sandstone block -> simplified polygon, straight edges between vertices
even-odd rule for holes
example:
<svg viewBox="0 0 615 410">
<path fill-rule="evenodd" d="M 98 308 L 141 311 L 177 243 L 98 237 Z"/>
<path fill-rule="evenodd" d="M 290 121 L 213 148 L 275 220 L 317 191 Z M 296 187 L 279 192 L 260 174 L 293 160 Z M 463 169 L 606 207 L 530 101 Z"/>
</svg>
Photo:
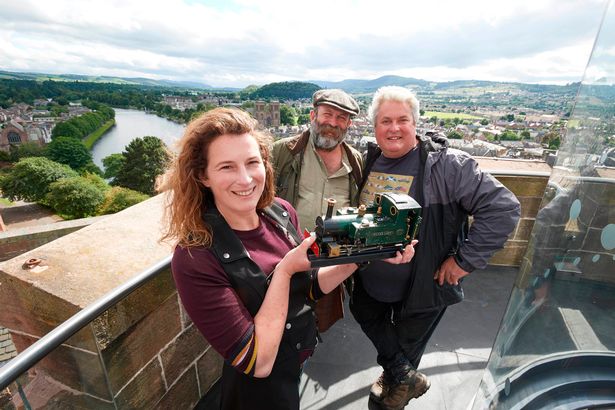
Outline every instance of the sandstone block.
<svg viewBox="0 0 615 410">
<path fill-rule="evenodd" d="M 198 371 L 201 390 L 203 397 L 206 393 L 221 376 L 222 372 L 223 358 L 212 348 L 210 346 L 206 353 L 201 357 L 197 363 L 197 367 Z"/>
<path fill-rule="evenodd" d="M 166 300 L 164 304 L 110 342 L 105 349 L 100 351 L 107 370 L 112 391 L 117 392 L 144 366 L 153 358 L 180 332 L 179 309 L 176 297 L 172 296 Z"/>
<path fill-rule="evenodd" d="M 174 383 L 178 376 L 194 363 L 198 357 L 202 355 L 209 345 L 194 325 L 186 329 L 161 352 L 161 358 L 167 382 L 170 384 Z"/>
</svg>

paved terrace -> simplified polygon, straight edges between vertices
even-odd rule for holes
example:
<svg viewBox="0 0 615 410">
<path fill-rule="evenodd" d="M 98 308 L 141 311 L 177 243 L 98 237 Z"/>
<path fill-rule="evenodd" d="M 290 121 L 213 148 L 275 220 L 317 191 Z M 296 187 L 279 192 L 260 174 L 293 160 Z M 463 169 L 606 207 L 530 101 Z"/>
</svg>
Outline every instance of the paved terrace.
<svg viewBox="0 0 615 410">
<path fill-rule="evenodd" d="M 489 266 L 486 270 L 474 272 L 464 281 L 465 301 L 449 308 L 429 343 L 419 369 L 429 377 L 432 383 L 430 390 L 418 399 L 411 400 L 406 409 L 437 410 L 467 410 L 480 384 L 517 272 L 517 268 L 494 266 Z M 345 318 L 337 323 L 323 336 L 324 340 L 308 363 L 300 384 L 301 410 L 379 410 L 378 406 L 368 400 L 370 386 L 378 377 L 382 371 L 376 362 L 376 351 L 352 317 L 346 300 Z M 209 410 L 212 397 L 208 395 L 197 406 L 196 410 Z"/>
<path fill-rule="evenodd" d="M 419 370 L 428 375 L 432 383 L 430 390 L 420 398 L 411 400 L 406 409 L 464 410 L 468 408 L 479 385 L 517 273 L 517 268 L 490 266 L 487 270 L 474 272 L 464 281 L 465 301 L 449 308 L 432 338 L 423 357 Z M 367 400 L 371 383 L 377 379 L 382 369 L 376 364 L 376 351 L 354 320 L 346 305 L 346 316 L 323 336 L 324 341 L 308 363 L 300 387 L 302 398 L 300 407 L 304 410 L 339 410 L 379 409 Z"/>
</svg>

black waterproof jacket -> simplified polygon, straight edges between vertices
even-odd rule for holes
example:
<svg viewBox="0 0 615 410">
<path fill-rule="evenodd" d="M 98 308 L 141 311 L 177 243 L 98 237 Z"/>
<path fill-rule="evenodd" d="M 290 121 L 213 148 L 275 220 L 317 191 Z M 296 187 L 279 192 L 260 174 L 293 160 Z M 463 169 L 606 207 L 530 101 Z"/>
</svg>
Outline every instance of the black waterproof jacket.
<svg viewBox="0 0 615 410">
<path fill-rule="evenodd" d="M 482 172 L 473 158 L 465 152 L 447 147 L 449 141 L 444 138 L 418 136 L 421 164 L 416 195 L 423 206 L 422 219 L 414 260 L 410 265 L 412 276 L 400 314 L 430 310 L 459 302 L 464 298 L 461 284 L 454 286 L 447 284 L 440 286 L 434 279 L 434 274 L 447 257 L 454 255 L 460 267 L 469 272 L 486 267 L 490 257 L 502 247 L 515 227 L 520 215 L 520 205 L 514 194 L 489 174 Z M 375 161 L 382 154 L 376 144 L 370 144 L 364 161 L 365 167 L 360 192 Z M 468 230 L 468 215 L 473 216 L 473 223 Z"/>
</svg>

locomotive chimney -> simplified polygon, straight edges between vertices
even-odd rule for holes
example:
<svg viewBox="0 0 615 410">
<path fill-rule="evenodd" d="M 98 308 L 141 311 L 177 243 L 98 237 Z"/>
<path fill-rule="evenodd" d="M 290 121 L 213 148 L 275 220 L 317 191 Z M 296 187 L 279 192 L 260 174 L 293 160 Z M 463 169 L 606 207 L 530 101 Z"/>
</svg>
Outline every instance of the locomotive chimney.
<svg viewBox="0 0 615 410">
<path fill-rule="evenodd" d="M 366 212 L 366 208 L 365 204 L 361 204 L 358 209 L 358 217 L 362 217 L 364 216 Z"/>
<path fill-rule="evenodd" d="M 327 209 L 325 219 L 329 219 L 331 218 L 333 214 L 333 210 L 336 203 L 336 200 L 332 198 L 329 198 L 327 201 L 328 206 Z"/>
</svg>

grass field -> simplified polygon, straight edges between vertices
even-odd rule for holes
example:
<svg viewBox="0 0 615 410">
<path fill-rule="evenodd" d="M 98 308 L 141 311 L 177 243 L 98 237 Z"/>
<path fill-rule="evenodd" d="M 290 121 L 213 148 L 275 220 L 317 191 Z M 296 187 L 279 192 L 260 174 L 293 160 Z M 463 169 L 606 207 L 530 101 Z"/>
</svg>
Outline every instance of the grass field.
<svg viewBox="0 0 615 410">
<path fill-rule="evenodd" d="M 568 120 L 567 125 L 568 128 L 577 128 L 579 125 L 580 121 L 577 119 L 570 119 L 572 120 Z"/>
<path fill-rule="evenodd" d="M 452 113 L 444 112 L 430 111 L 426 111 L 424 115 L 425 117 L 430 118 L 435 116 L 439 119 L 443 119 L 443 120 L 448 118 L 452 119 L 454 118 L 458 118 L 462 120 L 467 119 L 473 120 L 477 119 L 479 120 L 485 118 L 483 117 L 477 116 L 469 114 L 461 113 Z"/>
<path fill-rule="evenodd" d="M 106 122 L 105 124 L 82 140 L 84 144 L 88 149 L 91 149 L 95 142 L 100 138 L 115 124 L 115 120 L 113 119 Z"/>
</svg>

